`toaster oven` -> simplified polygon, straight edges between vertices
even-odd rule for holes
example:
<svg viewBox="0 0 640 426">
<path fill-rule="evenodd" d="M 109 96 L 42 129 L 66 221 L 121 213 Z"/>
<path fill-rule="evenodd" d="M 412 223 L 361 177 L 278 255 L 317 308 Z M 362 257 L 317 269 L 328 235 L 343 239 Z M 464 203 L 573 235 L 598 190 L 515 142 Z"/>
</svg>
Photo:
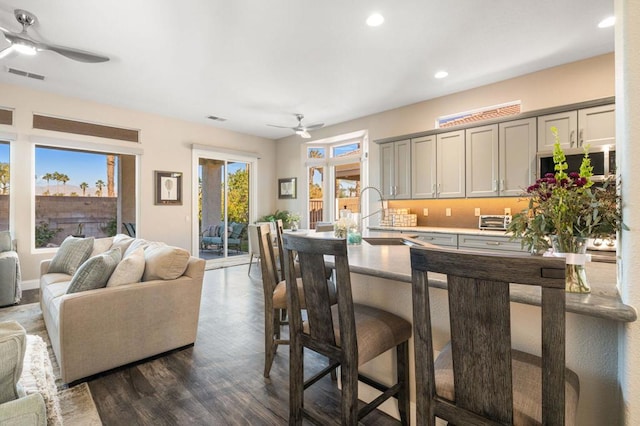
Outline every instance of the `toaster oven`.
<svg viewBox="0 0 640 426">
<path fill-rule="evenodd" d="M 506 230 L 511 221 L 512 215 L 479 215 L 479 229 L 496 230 Z"/>
</svg>

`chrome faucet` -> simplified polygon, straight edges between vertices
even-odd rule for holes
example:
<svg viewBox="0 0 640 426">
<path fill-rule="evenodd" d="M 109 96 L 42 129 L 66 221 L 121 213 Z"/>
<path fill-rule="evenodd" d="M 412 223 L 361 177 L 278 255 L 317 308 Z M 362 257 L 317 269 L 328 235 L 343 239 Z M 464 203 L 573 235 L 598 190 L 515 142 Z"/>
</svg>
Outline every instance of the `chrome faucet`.
<svg viewBox="0 0 640 426">
<path fill-rule="evenodd" d="M 361 220 L 363 220 L 378 213 L 382 212 L 384 216 L 385 204 L 386 200 L 384 200 L 384 198 L 380 190 L 377 188 L 373 186 L 368 186 L 360 190 L 360 192 L 359 209 L 362 214 L 362 195 L 365 191 L 370 189 L 376 191 L 379 196 L 379 200 L 381 203 L 381 208 L 372 213 L 369 214 L 365 216 L 362 216 Z"/>
</svg>

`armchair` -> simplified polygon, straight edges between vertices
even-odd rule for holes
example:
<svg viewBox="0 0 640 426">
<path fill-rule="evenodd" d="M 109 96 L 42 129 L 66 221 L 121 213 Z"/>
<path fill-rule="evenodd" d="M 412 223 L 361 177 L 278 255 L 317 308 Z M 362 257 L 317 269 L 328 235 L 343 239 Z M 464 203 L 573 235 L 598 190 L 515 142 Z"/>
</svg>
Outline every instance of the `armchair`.
<svg viewBox="0 0 640 426">
<path fill-rule="evenodd" d="M 26 396 L 18 382 L 21 377 L 26 346 L 26 333 L 23 327 L 15 321 L 0 323 L 0 357 L 1 361 L 0 366 L 0 424 L 17 425 L 40 425 L 44 426 L 48 423 L 45 403 L 43 397 L 40 393 L 34 393 Z"/>
<path fill-rule="evenodd" d="M 20 301 L 21 297 L 21 277 L 19 261 L 17 253 L 15 249 L 15 243 L 12 239 L 9 231 L 2 231 L 0 234 L 0 306 L 4 306 L 14 304 Z"/>
</svg>

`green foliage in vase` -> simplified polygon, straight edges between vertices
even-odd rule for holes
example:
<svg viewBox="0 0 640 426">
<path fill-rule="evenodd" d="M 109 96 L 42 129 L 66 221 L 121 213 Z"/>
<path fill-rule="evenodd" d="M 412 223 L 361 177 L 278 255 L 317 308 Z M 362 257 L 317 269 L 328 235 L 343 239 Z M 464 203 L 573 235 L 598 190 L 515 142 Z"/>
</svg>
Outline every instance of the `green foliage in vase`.
<svg viewBox="0 0 640 426">
<path fill-rule="evenodd" d="M 593 168 L 590 161 L 587 146 L 579 172 L 566 172 L 567 168 L 566 157 L 560 145 L 557 129 L 553 126 L 551 129 L 555 137 L 554 152 L 555 174 L 549 173 L 527 188 L 525 196 L 529 197 L 528 207 L 514 216 L 507 230 L 512 234 L 512 239 L 520 238 L 523 246 L 534 252 L 543 251 L 552 246 L 548 237 L 554 235 L 563 241 L 575 237 L 593 238 L 611 236 L 622 228 L 626 228 L 622 221 L 620 206 L 621 202 L 617 184 L 613 177 L 606 180 L 601 187 L 595 187 L 591 179 Z"/>
<path fill-rule="evenodd" d="M 283 220 L 283 228 L 290 228 L 291 222 L 296 221 L 300 221 L 300 215 L 296 213 L 292 213 L 287 210 L 276 210 L 274 213 L 264 216 L 258 219 L 259 222 L 274 222 L 277 220 Z"/>
</svg>

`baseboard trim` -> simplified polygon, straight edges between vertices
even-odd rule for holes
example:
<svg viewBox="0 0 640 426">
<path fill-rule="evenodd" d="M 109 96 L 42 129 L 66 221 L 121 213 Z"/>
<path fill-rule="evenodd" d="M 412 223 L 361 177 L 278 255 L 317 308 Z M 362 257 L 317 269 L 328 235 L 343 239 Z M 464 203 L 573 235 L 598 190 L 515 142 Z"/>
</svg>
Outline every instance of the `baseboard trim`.
<svg viewBox="0 0 640 426">
<path fill-rule="evenodd" d="M 21 285 L 22 290 L 27 290 L 38 289 L 39 287 L 39 281 L 38 279 L 34 279 L 32 280 L 23 281 L 22 280 Z"/>
</svg>

